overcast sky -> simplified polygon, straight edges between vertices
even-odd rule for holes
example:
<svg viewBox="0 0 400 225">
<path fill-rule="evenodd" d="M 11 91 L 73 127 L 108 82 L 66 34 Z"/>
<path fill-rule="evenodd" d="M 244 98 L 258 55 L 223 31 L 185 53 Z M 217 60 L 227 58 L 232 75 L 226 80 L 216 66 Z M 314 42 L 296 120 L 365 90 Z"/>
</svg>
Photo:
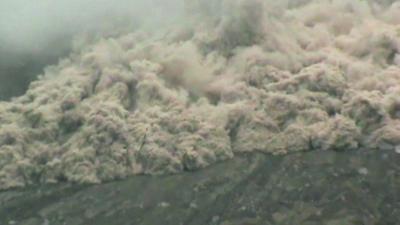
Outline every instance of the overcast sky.
<svg viewBox="0 0 400 225">
<path fill-rule="evenodd" d="M 112 0 L 42 0 L 38 1 L 26 0 L 0 0 L 0 47 L 17 48 L 14 50 L 22 50 L 27 51 L 45 47 L 46 43 L 56 40 L 61 37 L 73 35 L 85 31 L 90 32 L 112 28 L 122 23 L 133 26 L 140 22 L 148 24 L 161 24 L 172 20 L 177 16 L 181 6 L 180 4 L 181 0 Z"/>
</svg>

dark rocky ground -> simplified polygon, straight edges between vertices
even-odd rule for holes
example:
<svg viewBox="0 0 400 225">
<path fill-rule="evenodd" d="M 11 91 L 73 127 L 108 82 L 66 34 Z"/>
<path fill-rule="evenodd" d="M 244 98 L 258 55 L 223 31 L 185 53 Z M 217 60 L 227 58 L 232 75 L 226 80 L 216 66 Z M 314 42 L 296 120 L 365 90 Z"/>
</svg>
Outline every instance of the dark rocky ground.
<svg viewBox="0 0 400 225">
<path fill-rule="evenodd" d="M 112 224 L 121 225 L 249 225 L 261 224 L 303 225 L 347 225 L 351 224 L 364 225 L 400 225 L 400 154 L 393 151 L 361 151 L 339 152 L 324 151 L 295 154 L 286 156 L 274 156 L 259 154 L 244 155 L 200 171 L 161 177 L 134 177 L 127 180 L 98 185 L 87 186 L 66 184 L 44 186 L 0 192 L 0 224 L 49 225 L 108 225 Z"/>
</svg>

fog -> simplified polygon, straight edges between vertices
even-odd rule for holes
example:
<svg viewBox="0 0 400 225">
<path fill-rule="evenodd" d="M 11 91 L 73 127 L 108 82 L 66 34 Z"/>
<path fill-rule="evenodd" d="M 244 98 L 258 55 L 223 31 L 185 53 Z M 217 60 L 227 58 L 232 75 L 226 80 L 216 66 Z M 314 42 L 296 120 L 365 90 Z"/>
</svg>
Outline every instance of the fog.
<svg viewBox="0 0 400 225">
<path fill-rule="evenodd" d="M 43 72 L 43 68 L 47 65 L 56 63 L 60 57 L 65 56 L 71 51 L 73 41 L 79 38 L 88 37 L 110 36 L 128 32 L 145 27 L 149 29 L 156 29 L 167 26 L 172 23 L 176 22 L 182 12 L 182 3 L 178 0 L 165 1 L 157 0 L 148 1 L 144 0 L 119 0 L 115 1 L 97 0 L 59 0 L 55 1 L 49 0 L 38 1 L 20 0 L 2 0 L 0 6 L 0 99 L 6 99 L 13 96 L 22 94 L 30 83 L 38 74 Z"/>
<path fill-rule="evenodd" d="M 1 43 L 18 51 L 33 51 L 47 47 L 49 43 L 56 42 L 60 39 L 68 39 L 75 35 L 82 33 L 109 32 L 109 33 L 124 29 L 131 31 L 139 26 L 144 26 L 152 23 L 160 26 L 178 16 L 181 7 L 178 1 L 174 0 L 168 2 L 157 0 L 150 1 L 140 0 L 120 0 L 116 1 L 96 0 L 64 0 L 56 1 L 46 0 L 35 2 L 24 0 L 5 0 L 0 3 L 1 14 L 0 15 L 0 25 Z"/>
<path fill-rule="evenodd" d="M 5 49 L 11 52 L 19 51 L 32 54 L 27 60 L 40 58 L 43 52 L 54 55 L 46 58 L 59 62 L 51 62 L 38 77 L 21 96 L 0 103 L 0 160 L 0 189 L 40 183 L 55 183 L 63 181 L 86 183 L 98 183 L 140 174 L 155 175 L 197 170 L 244 153 L 287 154 L 309 151 L 359 151 L 366 149 L 400 151 L 400 4 L 391 1 L 317 0 L 294 1 L 250 0 L 211 0 L 176 2 L 159 1 L 136 1 L 132 8 L 93 1 L 79 7 L 74 2 L 40 5 L 18 9 L 35 18 L 29 23 L 12 13 L 4 16 L 12 18 L 2 29 Z M 83 15 L 76 11 L 88 8 Z M 22 24 L 20 30 L 15 28 L 14 24 Z M 54 41 L 54 48 L 47 46 Z M 53 12 L 41 14 L 41 10 Z"/>
</svg>

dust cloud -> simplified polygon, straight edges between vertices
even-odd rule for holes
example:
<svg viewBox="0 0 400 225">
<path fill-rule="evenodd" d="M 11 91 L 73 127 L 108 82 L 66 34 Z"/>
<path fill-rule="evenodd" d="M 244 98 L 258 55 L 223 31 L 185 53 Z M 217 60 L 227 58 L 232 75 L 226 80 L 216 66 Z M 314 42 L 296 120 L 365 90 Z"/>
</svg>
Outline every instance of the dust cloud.
<svg viewBox="0 0 400 225">
<path fill-rule="evenodd" d="M 242 152 L 259 152 L 278 154 L 315 150 L 329 150 L 342 151 L 366 149 L 397 150 L 400 145 L 400 4 L 392 1 L 375 2 L 350 0 L 267 1 L 257 0 L 185 1 L 183 18 L 180 23 L 156 29 L 140 28 L 131 33 L 94 38 L 78 38 L 74 43 L 73 52 L 56 65 L 47 67 L 45 73 L 32 83 L 25 94 L 10 101 L 0 103 L 0 189 L 25 186 L 30 184 L 66 181 L 82 183 L 97 183 L 140 174 L 162 174 L 201 169 L 217 162 L 229 159 Z"/>
</svg>

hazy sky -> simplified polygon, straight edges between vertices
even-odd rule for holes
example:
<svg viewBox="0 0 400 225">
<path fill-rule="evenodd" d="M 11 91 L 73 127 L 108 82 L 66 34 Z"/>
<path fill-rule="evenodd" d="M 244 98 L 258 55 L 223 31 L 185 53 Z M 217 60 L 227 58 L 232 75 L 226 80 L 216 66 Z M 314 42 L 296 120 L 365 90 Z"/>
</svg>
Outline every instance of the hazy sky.
<svg viewBox="0 0 400 225">
<path fill-rule="evenodd" d="M 10 47 L 25 51 L 33 50 L 44 47 L 49 42 L 81 32 L 90 32 L 106 30 L 110 28 L 114 29 L 117 24 L 134 25 L 139 22 L 150 23 L 159 23 L 173 20 L 177 15 L 180 7 L 179 0 L 119 0 L 115 1 L 103 0 L 43 0 L 39 1 L 23 0 L 0 0 L 0 46 L 5 47 Z"/>
<path fill-rule="evenodd" d="M 110 33 L 128 32 L 137 28 L 141 25 L 158 29 L 178 19 L 181 12 L 183 0 L 61 0 L 0 0 L 0 99 L 22 94 L 27 87 L 30 81 L 40 74 L 46 65 L 57 63 L 58 59 L 69 53 L 72 39 L 81 33 L 103 36 Z"/>
</svg>

